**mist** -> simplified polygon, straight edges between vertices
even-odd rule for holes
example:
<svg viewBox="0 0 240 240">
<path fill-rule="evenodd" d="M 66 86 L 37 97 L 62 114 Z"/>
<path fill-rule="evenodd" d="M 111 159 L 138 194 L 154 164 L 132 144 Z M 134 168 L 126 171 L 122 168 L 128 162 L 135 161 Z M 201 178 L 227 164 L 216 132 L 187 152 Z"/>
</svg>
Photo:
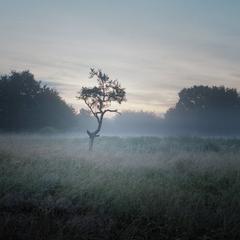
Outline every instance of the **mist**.
<svg viewBox="0 0 240 240">
<path fill-rule="evenodd" d="M 214 0 L 176 0 L 172 1 L 162 0 L 91 0 L 43 0 L 39 1 L 27 0 L 0 1 L 0 155 L 0 240 L 240 240 L 240 234 L 240 58 L 240 1 Z"/>
</svg>

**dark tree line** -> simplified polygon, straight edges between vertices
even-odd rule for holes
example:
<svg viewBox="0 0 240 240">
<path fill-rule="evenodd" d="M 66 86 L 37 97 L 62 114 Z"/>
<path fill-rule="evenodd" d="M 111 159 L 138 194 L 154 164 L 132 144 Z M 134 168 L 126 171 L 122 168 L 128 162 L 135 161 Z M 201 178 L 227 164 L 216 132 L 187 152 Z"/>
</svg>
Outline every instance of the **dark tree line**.
<svg viewBox="0 0 240 240">
<path fill-rule="evenodd" d="M 44 85 L 42 85 L 40 81 L 36 81 L 33 75 L 29 71 L 17 72 L 13 71 L 8 75 L 4 75 L 0 77 L 0 130 L 10 131 L 35 130 L 47 127 L 53 127 L 59 129 L 65 129 L 72 125 L 76 121 L 74 109 L 67 104 L 59 95 L 58 92 Z"/>
<path fill-rule="evenodd" d="M 179 92 L 179 99 L 175 106 L 167 111 L 164 117 L 157 117 L 156 115 L 144 112 L 123 112 L 121 116 L 117 115 L 112 119 L 106 119 L 103 125 L 103 134 L 122 134 L 165 135 L 223 135 L 240 135 L 240 96 L 236 89 L 221 87 L 195 86 L 190 88 L 185 88 Z M 79 114 L 76 114 L 72 107 L 67 104 L 59 95 L 57 91 L 35 80 L 33 75 L 29 71 L 17 72 L 12 71 L 9 75 L 0 76 L 0 130 L 7 131 L 33 131 L 48 127 L 52 127 L 55 129 L 69 129 L 73 127 L 77 127 L 84 132 L 87 129 L 95 127 L 94 117 L 85 110 L 81 110 Z M 83 96 L 93 99 L 101 99 L 102 95 L 101 91 L 94 91 L 89 93 L 90 89 L 86 89 Z M 106 111 L 99 105 L 93 105 L 94 112 L 101 116 L 101 110 Z M 126 94 L 120 95 L 124 97 Z"/>
<path fill-rule="evenodd" d="M 240 132 L 240 97 L 236 89 L 221 87 L 197 86 L 183 89 L 179 93 L 179 99 L 174 107 L 168 110 L 164 117 L 158 116 L 150 112 L 136 112 L 132 111 L 122 112 L 121 116 L 117 115 L 112 119 L 106 119 L 103 128 L 103 134 L 120 135 L 146 135 L 167 136 L 171 135 L 212 136 L 239 136 Z M 88 111 L 82 110 L 79 116 L 79 120 L 82 126 L 87 128 L 94 124 Z"/>
<path fill-rule="evenodd" d="M 179 100 L 174 108 L 169 109 L 165 117 L 168 127 L 177 133 L 185 133 L 209 135 L 217 135 L 240 134 L 240 97 L 236 89 L 222 87 L 197 86 L 189 88 L 185 88 L 179 92 Z"/>
</svg>

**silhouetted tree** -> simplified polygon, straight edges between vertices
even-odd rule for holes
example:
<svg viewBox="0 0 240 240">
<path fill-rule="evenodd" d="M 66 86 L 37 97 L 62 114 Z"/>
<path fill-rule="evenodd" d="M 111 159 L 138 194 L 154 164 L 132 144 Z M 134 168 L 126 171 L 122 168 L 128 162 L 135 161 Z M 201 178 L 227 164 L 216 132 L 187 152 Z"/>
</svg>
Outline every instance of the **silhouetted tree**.
<svg viewBox="0 0 240 240">
<path fill-rule="evenodd" d="M 213 86 L 214 87 L 204 86 L 196 86 L 189 88 L 185 88 L 179 92 L 179 100 L 174 108 L 169 109 L 165 116 L 166 122 L 175 126 L 177 128 L 174 130 L 187 131 L 193 133 L 198 133 L 219 134 L 235 132 L 239 130 L 240 110 L 240 99 L 236 89 L 232 89 L 223 87 L 219 87 Z"/>
<path fill-rule="evenodd" d="M 5 75 L 0 77 L 0 128 L 4 130 L 12 130 L 16 131 L 21 130 L 36 130 L 48 126 L 56 128 L 67 128 L 72 125 L 75 120 L 75 114 L 73 109 L 65 103 L 59 95 L 57 91 L 50 88 L 45 85 L 42 86 L 41 82 L 35 80 L 33 75 L 28 71 L 18 72 L 12 71 L 10 75 Z"/>
<path fill-rule="evenodd" d="M 76 98 L 83 100 L 88 107 L 91 112 L 96 119 L 98 124 L 96 130 L 91 132 L 87 129 L 87 133 L 89 137 L 89 150 L 91 151 L 93 147 L 93 144 L 95 137 L 99 137 L 99 133 L 101 129 L 104 116 L 107 112 L 114 113 L 118 113 L 118 110 L 111 107 L 112 102 L 116 102 L 120 104 L 124 101 L 126 101 L 126 94 L 125 89 L 121 87 L 121 86 L 117 80 L 112 80 L 104 73 L 100 70 L 97 71 L 91 67 L 90 72 L 90 78 L 97 77 L 97 86 L 91 87 L 82 87 L 81 91 L 79 92 L 79 96 Z"/>
</svg>

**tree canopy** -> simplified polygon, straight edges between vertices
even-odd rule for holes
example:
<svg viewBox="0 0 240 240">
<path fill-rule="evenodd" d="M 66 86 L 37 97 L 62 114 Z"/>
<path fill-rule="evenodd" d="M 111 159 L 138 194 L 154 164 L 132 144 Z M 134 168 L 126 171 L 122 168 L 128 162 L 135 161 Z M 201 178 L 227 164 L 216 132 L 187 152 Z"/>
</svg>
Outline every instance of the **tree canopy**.
<svg viewBox="0 0 240 240">
<path fill-rule="evenodd" d="M 195 86 L 190 88 L 185 88 L 179 92 L 179 100 L 174 108 L 169 109 L 165 117 L 169 124 L 176 127 L 176 130 L 180 130 L 196 133 L 214 133 L 234 132 L 238 131 L 239 127 L 240 113 L 240 98 L 238 94 L 236 89 L 215 86 L 211 87 L 207 86 Z"/>
<path fill-rule="evenodd" d="M 46 127 L 52 127 L 61 129 L 68 128 L 75 120 L 75 114 L 73 108 L 66 104 L 66 103 L 59 95 L 57 91 L 49 87 L 34 79 L 34 75 L 27 71 L 17 72 L 13 71 L 8 75 L 4 75 L 0 77 L 0 129 L 5 130 L 17 131 L 20 130 L 34 130 Z"/>
</svg>

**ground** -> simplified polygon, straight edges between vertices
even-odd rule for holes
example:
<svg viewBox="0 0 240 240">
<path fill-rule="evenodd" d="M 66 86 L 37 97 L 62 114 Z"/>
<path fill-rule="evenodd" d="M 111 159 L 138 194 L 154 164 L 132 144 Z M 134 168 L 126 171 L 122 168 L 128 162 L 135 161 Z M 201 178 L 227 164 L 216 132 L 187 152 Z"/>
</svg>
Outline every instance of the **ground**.
<svg viewBox="0 0 240 240">
<path fill-rule="evenodd" d="M 94 152 L 88 152 L 88 140 L 67 135 L 58 136 L 34 135 L 15 135 L 1 135 L 0 140 L 0 232 L 1 239 L 22 239 L 26 240 L 55 239 L 83 239 L 88 240 L 95 239 L 142 239 L 176 239 L 180 240 L 195 239 L 203 240 L 220 239 L 240 239 L 240 140 L 233 139 L 172 138 L 137 137 L 133 138 L 101 137 L 96 140 Z"/>
</svg>

